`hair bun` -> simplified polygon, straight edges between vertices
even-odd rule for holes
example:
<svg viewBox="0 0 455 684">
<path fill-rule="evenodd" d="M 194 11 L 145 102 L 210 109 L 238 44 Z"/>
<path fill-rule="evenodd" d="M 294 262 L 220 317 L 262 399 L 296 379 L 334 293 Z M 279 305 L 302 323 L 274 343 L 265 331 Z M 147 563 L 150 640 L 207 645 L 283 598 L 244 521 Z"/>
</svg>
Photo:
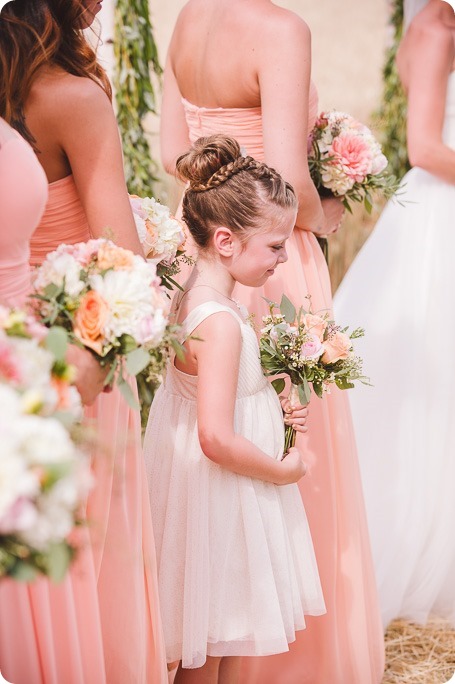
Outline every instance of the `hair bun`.
<svg viewBox="0 0 455 684">
<path fill-rule="evenodd" d="M 238 143 L 235 139 L 222 135 L 211 135 L 213 136 L 199 138 L 187 153 L 179 157 L 176 164 L 176 169 L 178 174 L 182 180 L 187 181 L 191 184 L 205 184 L 218 170 L 237 159 L 241 156 L 240 147 Z"/>
</svg>

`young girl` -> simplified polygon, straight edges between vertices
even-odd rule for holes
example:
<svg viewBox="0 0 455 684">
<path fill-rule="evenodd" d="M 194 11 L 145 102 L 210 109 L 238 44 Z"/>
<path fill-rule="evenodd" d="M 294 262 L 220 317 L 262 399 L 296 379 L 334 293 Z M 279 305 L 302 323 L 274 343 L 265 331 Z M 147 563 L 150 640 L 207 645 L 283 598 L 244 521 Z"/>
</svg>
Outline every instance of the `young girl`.
<svg viewBox="0 0 455 684">
<path fill-rule="evenodd" d="M 261 286 L 287 258 L 285 244 L 295 225 L 297 202 L 293 189 L 276 171 L 249 157 L 242 157 L 236 140 L 218 135 L 199 139 L 188 153 L 178 159 L 178 173 L 190 183 L 183 201 L 183 216 L 199 248 L 199 258 L 184 291 L 175 301 L 176 320 L 185 326 L 185 360 L 174 359 L 153 404 L 144 442 L 156 542 L 160 592 L 168 662 L 181 661 L 174 683 L 236 682 L 242 656 L 284 652 L 295 638 L 295 631 L 305 628 L 304 614 L 319 615 L 325 611 L 309 528 L 296 482 L 306 473 L 299 451 L 293 447 L 283 460 L 283 414 L 278 398 L 261 371 L 256 335 L 245 310 L 230 297 L 236 282 L 252 287 Z M 303 432 L 306 410 L 283 401 L 287 422 Z"/>
</svg>

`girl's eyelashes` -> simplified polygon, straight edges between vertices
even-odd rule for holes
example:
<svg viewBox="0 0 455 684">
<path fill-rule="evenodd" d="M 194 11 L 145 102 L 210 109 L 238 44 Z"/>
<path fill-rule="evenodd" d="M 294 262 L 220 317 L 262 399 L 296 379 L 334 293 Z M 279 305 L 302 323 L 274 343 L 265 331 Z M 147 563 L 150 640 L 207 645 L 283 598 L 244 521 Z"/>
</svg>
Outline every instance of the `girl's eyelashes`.
<svg viewBox="0 0 455 684">
<path fill-rule="evenodd" d="M 272 245 L 272 249 L 278 251 L 282 249 L 283 249 L 284 245 L 285 244 L 282 244 L 278 245 Z"/>
</svg>

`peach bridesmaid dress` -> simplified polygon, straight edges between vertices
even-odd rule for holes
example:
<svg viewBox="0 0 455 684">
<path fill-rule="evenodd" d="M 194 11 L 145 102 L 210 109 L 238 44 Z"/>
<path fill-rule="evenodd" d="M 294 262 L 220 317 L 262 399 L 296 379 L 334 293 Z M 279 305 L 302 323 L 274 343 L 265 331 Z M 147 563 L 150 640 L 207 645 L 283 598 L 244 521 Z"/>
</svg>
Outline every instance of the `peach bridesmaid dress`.
<svg viewBox="0 0 455 684">
<path fill-rule="evenodd" d="M 93 555 L 104 649 L 107 684 L 160 684 L 167 681 L 167 671 L 157 591 L 157 573 L 153 534 L 141 442 L 140 412 L 130 409 L 116 387 L 111 393 L 100 395 L 94 405 L 85 411 L 86 419 L 95 426 L 100 445 L 92 451 L 92 461 L 96 484 L 89 496 L 87 504 L 87 515 Z M 40 264 L 46 255 L 60 244 L 87 241 L 91 235 L 72 175 L 49 184 L 49 198 L 44 215 L 31 241 L 31 264 Z"/>
<path fill-rule="evenodd" d="M 88 530 L 81 528 L 80 533 L 81 548 L 75 561 L 64 581 L 57 585 L 42 577 L 31 583 L 21 583 L 8 579 L 0 580 L 0 671 L 9 682 L 21 684 L 106 684 L 101 628 L 93 558 L 89 543 Z M 0 301 L 7 304 L 22 305 L 30 289 L 29 242 L 45 208 L 47 196 L 47 183 L 45 175 L 30 146 L 0 119 Z"/>
<path fill-rule="evenodd" d="M 298 438 L 298 446 L 302 449 L 309 471 L 299 484 L 313 539 L 327 612 L 324 616 L 307 618 L 307 630 L 298 633 L 289 653 L 270 657 L 245 659 L 241 684 L 377 684 L 381 681 L 384 665 L 383 637 L 355 444 L 347 394 L 334 389 L 323 401 L 314 396 L 311 402 L 307 434 Z M 279 302 L 283 293 L 287 294 L 296 305 L 308 305 L 307 295 L 311 295 L 312 311 L 331 310 L 332 306 L 330 278 L 325 260 L 315 237 L 311 232 L 296 229 L 288 241 L 287 250 L 289 259 L 262 288 L 254 289 L 237 286 L 234 296 L 255 315 L 257 328 L 261 328 L 261 316 L 268 311 L 263 297 Z M 259 160 L 263 159 L 261 108 L 231 109 L 198 107 L 183 99 L 184 108 L 191 142 L 202 136 L 223 132 L 237 139 L 244 152 Z M 318 102 L 316 88 L 311 84 L 309 121 L 311 129 L 317 114 Z"/>
</svg>

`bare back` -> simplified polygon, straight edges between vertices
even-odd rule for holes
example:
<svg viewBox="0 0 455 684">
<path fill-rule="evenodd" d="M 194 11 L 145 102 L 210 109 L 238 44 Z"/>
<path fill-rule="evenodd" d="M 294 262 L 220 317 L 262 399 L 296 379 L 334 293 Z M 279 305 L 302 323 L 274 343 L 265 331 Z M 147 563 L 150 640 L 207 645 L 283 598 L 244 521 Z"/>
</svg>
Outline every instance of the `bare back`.
<svg viewBox="0 0 455 684">
<path fill-rule="evenodd" d="M 242 0 L 190 0 L 179 16 L 170 46 L 169 61 L 183 97 L 198 106 L 231 108 L 242 107 L 255 107 L 260 105 L 260 97 L 258 71 L 267 53 L 267 46 L 276 36 L 277 26 L 303 21 L 292 13 L 276 6 L 268 0 L 253 0 L 249 2 Z"/>
</svg>

